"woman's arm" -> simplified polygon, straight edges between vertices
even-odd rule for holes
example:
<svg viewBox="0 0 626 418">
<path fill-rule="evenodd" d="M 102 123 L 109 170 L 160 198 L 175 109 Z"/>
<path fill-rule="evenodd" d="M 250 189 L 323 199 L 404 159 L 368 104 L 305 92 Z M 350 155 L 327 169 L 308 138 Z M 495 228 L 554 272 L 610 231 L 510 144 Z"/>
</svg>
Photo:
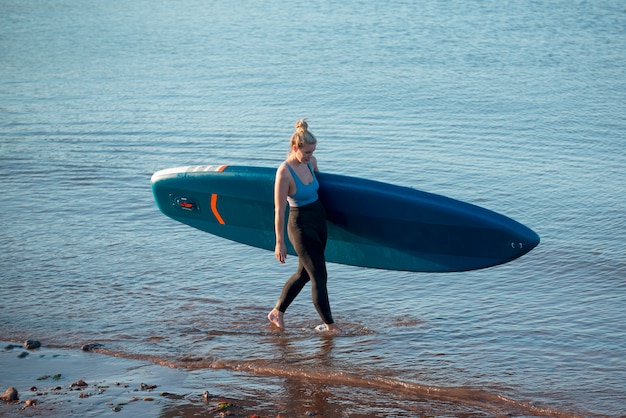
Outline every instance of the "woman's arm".
<svg viewBox="0 0 626 418">
<path fill-rule="evenodd" d="M 285 166 L 281 165 L 278 169 L 276 174 L 274 194 L 275 218 L 275 233 L 276 237 L 275 256 L 279 262 L 284 263 L 287 257 L 287 252 L 285 238 L 285 216 L 288 192 L 289 192 L 290 179 Z"/>
</svg>

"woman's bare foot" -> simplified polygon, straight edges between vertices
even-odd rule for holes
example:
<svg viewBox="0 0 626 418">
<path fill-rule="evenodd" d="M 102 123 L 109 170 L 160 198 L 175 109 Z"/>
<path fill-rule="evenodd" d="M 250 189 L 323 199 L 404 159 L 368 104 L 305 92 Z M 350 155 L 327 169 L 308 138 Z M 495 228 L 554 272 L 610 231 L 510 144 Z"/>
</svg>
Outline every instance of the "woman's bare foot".
<svg viewBox="0 0 626 418">
<path fill-rule="evenodd" d="M 269 321 L 274 325 L 279 328 L 285 328 L 284 323 L 284 313 L 279 311 L 278 309 L 274 308 L 267 316 Z"/>
<path fill-rule="evenodd" d="M 334 323 L 332 324 L 326 324 L 327 330 L 327 331 L 332 333 L 339 334 L 342 332 L 340 328 L 335 324 Z"/>
</svg>

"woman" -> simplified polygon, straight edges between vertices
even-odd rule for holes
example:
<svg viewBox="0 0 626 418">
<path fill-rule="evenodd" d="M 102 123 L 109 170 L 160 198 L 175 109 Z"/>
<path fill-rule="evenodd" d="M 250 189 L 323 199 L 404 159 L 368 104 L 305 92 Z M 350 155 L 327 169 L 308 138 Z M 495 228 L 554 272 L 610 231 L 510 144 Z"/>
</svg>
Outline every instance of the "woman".
<svg viewBox="0 0 626 418">
<path fill-rule="evenodd" d="M 307 121 L 303 119 L 296 122 L 296 130 L 291 139 L 289 156 L 279 167 L 276 174 L 274 195 L 275 205 L 275 231 L 276 237 L 275 256 L 279 262 L 285 263 L 287 256 L 287 249 L 284 235 L 286 206 L 289 202 L 288 237 L 298 255 L 298 268 L 295 274 L 288 279 L 284 286 L 280 297 L 275 307 L 268 315 L 269 321 L 279 328 L 284 328 L 284 313 L 305 285 L 311 280 L 313 304 L 325 324 L 317 329 L 336 333 L 340 332 L 332 317 L 327 290 L 327 273 L 324 254 L 327 238 L 326 215 L 317 193 L 319 186 L 315 173 L 318 169 L 316 160 L 313 156 L 317 141 L 313 134 L 309 133 Z"/>
</svg>

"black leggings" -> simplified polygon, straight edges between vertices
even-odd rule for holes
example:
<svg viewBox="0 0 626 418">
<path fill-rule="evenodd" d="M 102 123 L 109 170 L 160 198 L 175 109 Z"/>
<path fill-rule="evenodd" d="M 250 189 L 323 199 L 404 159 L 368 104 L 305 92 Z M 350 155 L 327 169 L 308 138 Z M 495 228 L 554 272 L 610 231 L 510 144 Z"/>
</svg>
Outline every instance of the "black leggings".
<svg viewBox="0 0 626 418">
<path fill-rule="evenodd" d="M 296 273 L 288 279 L 283 288 L 282 293 L 277 305 L 278 311 L 285 312 L 289 306 L 307 283 L 311 280 L 312 288 L 312 297 L 315 308 L 326 325 L 334 323 L 331 312 L 327 289 L 327 273 L 324 252 L 327 240 L 326 216 L 324 207 L 319 200 L 313 203 L 300 207 L 290 208 L 288 224 L 288 236 L 298 255 L 299 264 Z"/>
</svg>

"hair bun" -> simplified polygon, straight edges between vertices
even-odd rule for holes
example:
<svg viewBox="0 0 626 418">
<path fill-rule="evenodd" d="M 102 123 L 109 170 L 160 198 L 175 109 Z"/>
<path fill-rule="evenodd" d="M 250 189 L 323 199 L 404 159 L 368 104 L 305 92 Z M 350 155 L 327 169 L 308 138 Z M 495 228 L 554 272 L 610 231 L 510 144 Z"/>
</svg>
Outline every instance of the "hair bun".
<svg viewBox="0 0 626 418">
<path fill-rule="evenodd" d="M 298 132 L 303 132 L 303 133 L 307 132 L 308 128 L 308 123 L 307 125 L 306 119 L 300 119 L 302 120 L 298 120 L 295 124 L 296 130 Z"/>
</svg>

